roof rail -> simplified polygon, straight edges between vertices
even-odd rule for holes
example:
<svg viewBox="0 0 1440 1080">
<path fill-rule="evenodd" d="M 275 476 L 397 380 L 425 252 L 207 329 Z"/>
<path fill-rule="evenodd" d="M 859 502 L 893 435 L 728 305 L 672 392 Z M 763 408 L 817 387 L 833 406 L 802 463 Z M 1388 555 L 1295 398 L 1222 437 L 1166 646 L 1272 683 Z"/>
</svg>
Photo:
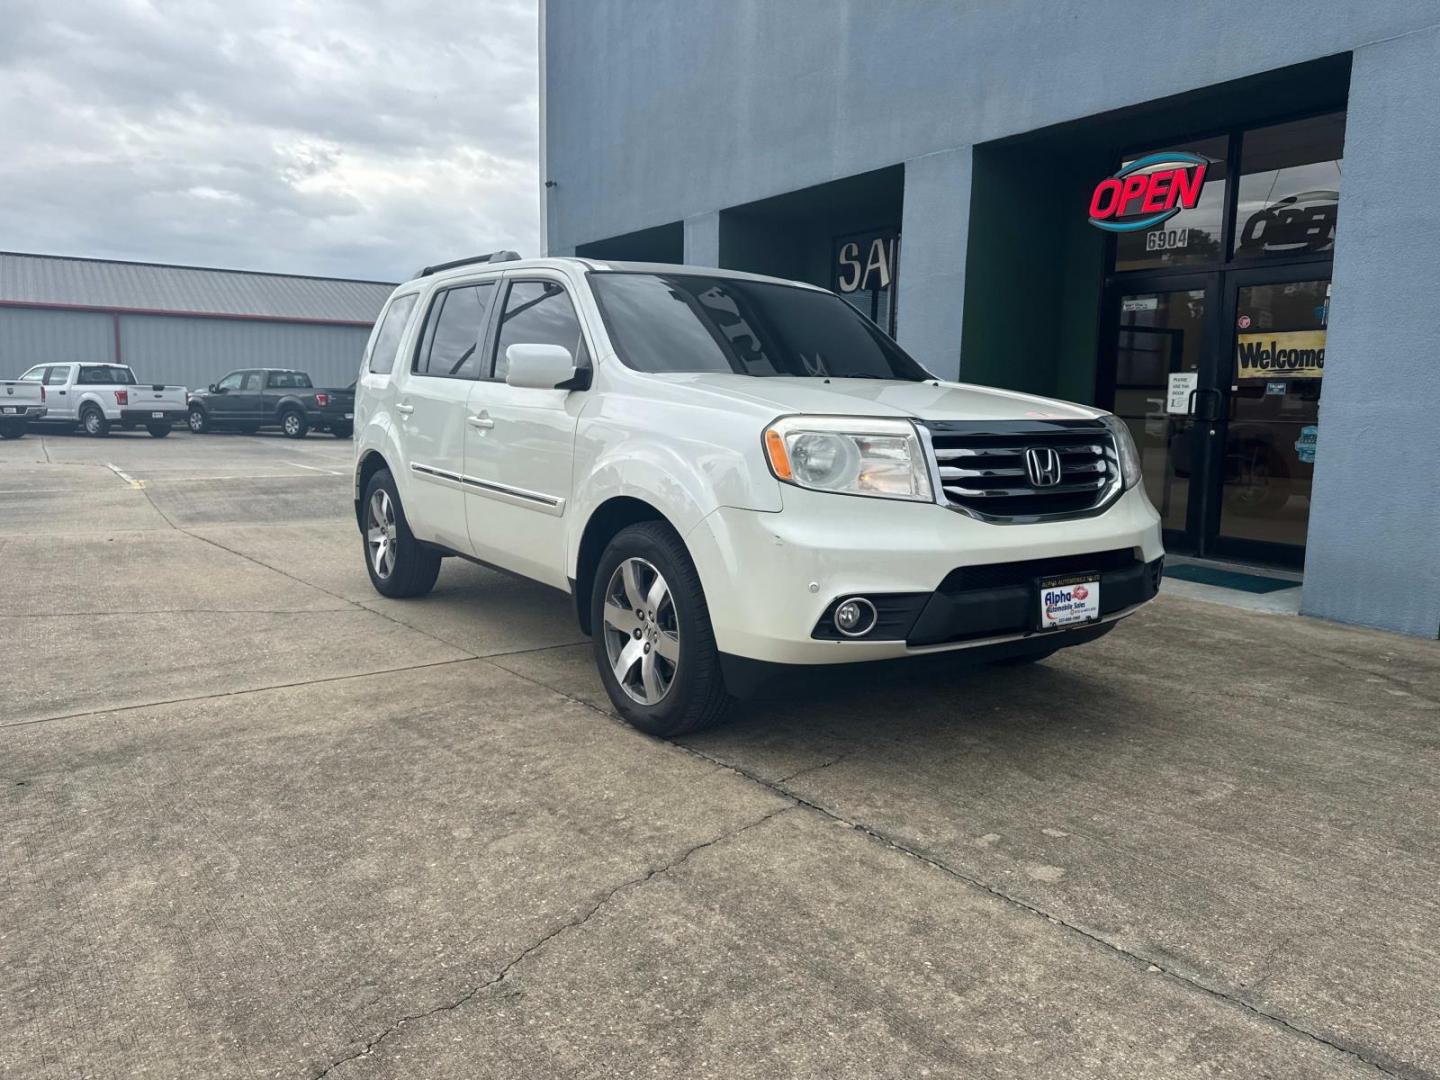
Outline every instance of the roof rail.
<svg viewBox="0 0 1440 1080">
<path fill-rule="evenodd" d="M 468 265 L 475 264 L 517 260 L 521 257 L 517 252 L 509 250 L 502 250 L 424 267 L 414 276 L 419 277 L 429 276 L 435 273 Z"/>
</svg>

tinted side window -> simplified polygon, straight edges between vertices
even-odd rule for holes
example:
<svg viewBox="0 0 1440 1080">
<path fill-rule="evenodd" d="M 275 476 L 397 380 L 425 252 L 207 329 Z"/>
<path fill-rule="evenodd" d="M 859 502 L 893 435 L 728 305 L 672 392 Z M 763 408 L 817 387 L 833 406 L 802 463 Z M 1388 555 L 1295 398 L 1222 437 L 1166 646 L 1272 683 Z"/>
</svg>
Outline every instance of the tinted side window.
<svg viewBox="0 0 1440 1080">
<path fill-rule="evenodd" d="M 416 294 L 408 294 L 394 300 L 384 314 L 379 331 L 375 338 L 368 363 L 368 370 L 373 373 L 387 374 L 392 371 L 402 335 L 417 298 Z"/>
<path fill-rule="evenodd" d="M 248 392 L 256 392 L 262 389 L 262 372 L 246 372 L 244 376 L 241 390 Z"/>
<path fill-rule="evenodd" d="M 480 376 L 480 346 L 483 340 L 489 306 L 495 290 L 493 281 L 449 289 L 438 294 L 432 303 L 427 327 L 416 356 L 415 373 L 430 376 L 474 379 Z"/>
<path fill-rule="evenodd" d="M 45 385 L 64 385 L 68 380 L 70 369 L 68 365 L 55 366 L 45 369 L 45 377 L 44 381 Z"/>
<path fill-rule="evenodd" d="M 310 388 L 311 384 L 308 375 L 300 372 L 286 371 L 269 372 L 268 379 L 268 386 L 272 388 L 289 389 Z"/>
<path fill-rule="evenodd" d="M 220 380 L 217 384 L 217 389 L 222 389 L 231 391 L 238 390 L 240 387 L 244 373 L 240 372 L 232 372 Z"/>
<path fill-rule="evenodd" d="M 589 366 L 589 357 L 574 307 L 562 286 L 554 282 L 518 281 L 511 284 L 498 336 L 493 378 L 503 381 L 508 369 L 505 351 L 511 344 L 554 344 L 569 349 L 578 369 Z"/>
<path fill-rule="evenodd" d="M 19 381 L 36 382 L 40 382 L 48 369 L 40 367 L 36 367 L 28 370 L 20 376 Z"/>
</svg>

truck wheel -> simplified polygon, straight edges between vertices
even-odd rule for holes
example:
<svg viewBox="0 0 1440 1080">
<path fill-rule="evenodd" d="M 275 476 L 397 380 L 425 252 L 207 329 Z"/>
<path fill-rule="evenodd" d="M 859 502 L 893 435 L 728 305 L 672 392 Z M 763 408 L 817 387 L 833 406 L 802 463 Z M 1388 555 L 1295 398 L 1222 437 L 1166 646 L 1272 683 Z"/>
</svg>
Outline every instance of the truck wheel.
<svg viewBox="0 0 1440 1080">
<path fill-rule="evenodd" d="M 25 422 L 11 422 L 0 423 L 0 439 L 13 440 L 21 438 L 26 434 L 27 426 Z"/>
<path fill-rule="evenodd" d="M 613 538 L 601 556 L 592 588 L 591 619 L 595 657 L 603 684 L 617 713 L 632 726 L 653 735 L 669 738 L 698 730 L 718 721 L 732 700 L 725 687 L 706 602 L 697 572 L 680 537 L 664 522 L 644 522 L 625 528 Z"/>
<path fill-rule="evenodd" d="M 99 408 L 90 404 L 82 410 L 80 418 L 82 427 L 86 434 L 93 437 L 105 437 L 110 433 L 110 425 Z"/>
<path fill-rule="evenodd" d="M 281 417 L 281 426 L 283 434 L 288 438 L 297 439 L 304 438 L 308 431 L 308 423 L 303 413 L 292 409 L 285 412 Z"/>
<path fill-rule="evenodd" d="M 155 438 L 162 438 L 166 437 L 171 433 L 172 425 L 168 422 L 154 422 L 146 425 L 150 435 Z"/>
<path fill-rule="evenodd" d="M 440 568 L 441 556 L 418 542 L 409 529 L 392 475 L 383 468 L 373 476 L 367 485 L 363 503 L 364 517 L 362 537 L 366 565 L 373 587 L 384 596 L 395 598 L 424 596 L 433 588 Z"/>
<path fill-rule="evenodd" d="M 353 424 L 347 422 L 339 424 L 333 425 L 330 430 L 335 437 L 341 439 L 350 439 L 353 434 Z"/>
<path fill-rule="evenodd" d="M 199 434 L 207 433 L 211 428 L 208 416 L 203 409 L 193 407 L 189 410 L 188 419 L 189 427 L 192 433 Z"/>
</svg>

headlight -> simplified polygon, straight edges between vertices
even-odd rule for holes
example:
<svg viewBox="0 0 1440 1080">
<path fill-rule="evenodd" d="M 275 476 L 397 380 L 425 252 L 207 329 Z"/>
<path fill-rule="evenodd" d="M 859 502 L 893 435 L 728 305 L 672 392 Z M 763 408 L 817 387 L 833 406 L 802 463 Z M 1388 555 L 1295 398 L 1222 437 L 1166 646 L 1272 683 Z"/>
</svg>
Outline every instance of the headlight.
<svg viewBox="0 0 1440 1080">
<path fill-rule="evenodd" d="M 808 489 L 854 495 L 920 501 L 933 501 L 928 470 L 914 426 L 905 420 L 840 417 L 791 416 L 777 421 L 765 431 L 763 442 L 770 468 L 778 479 Z"/>
<path fill-rule="evenodd" d="M 1121 471 L 1124 489 L 1128 490 L 1141 480 L 1141 464 L 1139 455 L 1128 427 L 1124 421 L 1113 415 L 1107 415 L 1101 418 L 1113 436 Z"/>
</svg>

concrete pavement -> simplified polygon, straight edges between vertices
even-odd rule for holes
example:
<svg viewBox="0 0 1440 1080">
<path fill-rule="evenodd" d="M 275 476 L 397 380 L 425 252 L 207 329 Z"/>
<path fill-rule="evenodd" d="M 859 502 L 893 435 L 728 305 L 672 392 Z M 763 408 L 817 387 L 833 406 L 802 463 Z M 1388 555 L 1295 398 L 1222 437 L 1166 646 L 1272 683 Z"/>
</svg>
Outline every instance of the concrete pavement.
<svg viewBox="0 0 1440 1080">
<path fill-rule="evenodd" d="M 645 738 L 612 720 L 566 597 L 450 559 L 428 599 L 387 601 L 369 589 L 350 512 L 348 443 L 179 433 L 166 440 L 48 436 L 0 446 L 0 829 L 0 1077 L 549 1076 L 1440 1077 L 1440 914 L 1434 894 L 1440 860 L 1440 650 L 1436 644 L 1166 597 L 1108 637 L 1033 668 L 917 676 L 904 671 L 748 705 L 729 725 L 673 745 Z"/>
</svg>

